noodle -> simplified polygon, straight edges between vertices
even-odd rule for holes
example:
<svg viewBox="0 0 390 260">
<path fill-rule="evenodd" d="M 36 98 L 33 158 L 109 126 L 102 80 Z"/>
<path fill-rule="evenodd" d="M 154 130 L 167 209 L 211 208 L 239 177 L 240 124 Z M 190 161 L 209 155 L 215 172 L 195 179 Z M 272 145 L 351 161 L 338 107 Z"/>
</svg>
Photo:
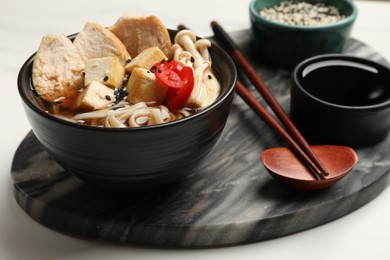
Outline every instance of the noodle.
<svg viewBox="0 0 390 260">
<path fill-rule="evenodd" d="M 144 102 L 140 102 L 131 106 L 129 103 L 119 108 L 115 109 L 110 108 L 102 110 L 95 111 L 78 114 L 69 119 L 74 122 L 79 122 L 83 121 L 89 125 L 120 128 L 131 127 L 150 126 L 150 125 L 166 123 L 191 115 L 193 112 L 183 109 L 176 112 L 170 112 L 167 107 L 161 105 L 159 106 L 149 106 Z"/>
</svg>

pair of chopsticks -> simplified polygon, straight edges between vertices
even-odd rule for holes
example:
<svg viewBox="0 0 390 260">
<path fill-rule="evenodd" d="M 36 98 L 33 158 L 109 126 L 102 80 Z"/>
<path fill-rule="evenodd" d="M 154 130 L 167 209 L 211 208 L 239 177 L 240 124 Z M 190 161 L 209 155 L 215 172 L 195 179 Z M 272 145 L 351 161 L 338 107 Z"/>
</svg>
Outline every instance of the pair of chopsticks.
<svg viewBox="0 0 390 260">
<path fill-rule="evenodd" d="M 236 84 L 236 91 L 243 100 L 271 127 L 285 140 L 293 152 L 300 158 L 302 163 L 308 168 L 316 179 L 323 179 L 329 174 L 323 165 L 299 131 L 261 79 L 242 53 L 239 48 L 219 24 L 215 20 L 211 24 L 214 35 L 221 46 L 233 59 L 238 69 L 240 69 L 252 83 L 276 115 L 286 128 L 288 132 L 273 117 L 254 97 L 248 89 L 238 80 Z"/>
<path fill-rule="evenodd" d="M 242 84 L 240 80 L 237 80 L 236 85 L 236 92 L 263 120 L 281 136 L 290 147 L 290 148 L 307 168 L 308 168 L 315 179 L 325 179 L 329 174 L 326 170 L 321 162 L 312 150 L 310 146 L 293 123 L 280 105 L 242 53 L 239 48 L 219 24 L 215 20 L 211 24 L 214 35 L 221 46 L 233 59 L 236 65 L 248 78 L 256 88 L 273 111 L 290 133 L 288 133 L 268 111 L 258 102 L 247 88 Z M 182 30 L 188 28 L 182 24 L 177 29 Z"/>
</svg>

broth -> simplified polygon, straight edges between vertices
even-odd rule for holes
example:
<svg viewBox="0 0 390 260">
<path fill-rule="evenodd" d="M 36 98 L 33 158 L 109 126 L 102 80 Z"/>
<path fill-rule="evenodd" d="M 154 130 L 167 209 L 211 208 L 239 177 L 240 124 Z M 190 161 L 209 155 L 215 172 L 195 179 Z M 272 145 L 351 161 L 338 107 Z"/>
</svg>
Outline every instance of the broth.
<svg viewBox="0 0 390 260">
<path fill-rule="evenodd" d="M 390 99 L 390 92 L 388 87 L 390 79 L 385 79 L 379 75 L 378 70 L 373 67 L 351 61 L 333 60 L 331 61 L 323 61 L 312 64 L 303 70 L 300 76 L 303 88 L 312 95 L 322 100 L 339 105 L 352 106 L 362 106 L 373 105 Z"/>
</svg>

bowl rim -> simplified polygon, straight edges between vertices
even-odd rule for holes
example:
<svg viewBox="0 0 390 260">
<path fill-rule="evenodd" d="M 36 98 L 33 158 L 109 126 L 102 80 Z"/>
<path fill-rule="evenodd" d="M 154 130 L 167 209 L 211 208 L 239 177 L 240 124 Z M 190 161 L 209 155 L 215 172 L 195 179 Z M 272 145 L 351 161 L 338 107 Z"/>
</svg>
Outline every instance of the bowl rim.
<svg viewBox="0 0 390 260">
<path fill-rule="evenodd" d="M 261 0 L 251 0 L 249 10 L 250 8 L 250 11 L 251 17 L 255 17 L 257 21 L 260 21 L 266 24 L 276 27 L 278 27 L 289 30 L 301 29 L 302 30 L 313 31 L 321 29 L 330 29 L 334 27 L 335 26 L 346 26 L 352 23 L 356 20 L 358 14 L 358 10 L 356 5 L 354 4 L 352 0 L 339 0 L 337 1 L 342 1 L 351 7 L 352 13 L 345 18 L 339 21 L 332 23 L 321 25 L 306 26 L 304 25 L 289 25 L 272 21 L 263 17 L 259 14 L 260 8 L 259 10 L 255 8 L 255 4 Z"/>
<path fill-rule="evenodd" d="M 299 79 L 301 77 L 297 76 L 309 65 L 319 61 L 334 60 L 352 61 L 363 65 L 370 66 L 375 68 L 379 68 L 386 71 L 390 76 L 390 68 L 384 65 L 374 61 L 367 59 L 351 55 L 345 54 L 324 54 L 311 57 L 300 62 L 294 69 L 292 73 L 292 88 L 296 88 L 302 93 L 309 98 L 317 103 L 327 107 L 340 110 L 359 111 L 377 111 L 390 106 L 390 98 L 385 101 L 371 105 L 363 106 L 355 106 L 343 105 L 326 101 L 315 96 L 308 92 L 302 85 Z"/>
<path fill-rule="evenodd" d="M 220 106 L 235 90 L 235 84 L 237 80 L 237 70 L 231 57 L 220 47 L 216 44 L 213 41 L 209 51 L 221 54 L 225 56 L 227 65 L 233 68 L 232 80 L 226 91 L 222 94 L 210 105 L 189 116 L 176 120 L 160 124 L 156 124 L 150 126 L 118 128 L 101 127 L 79 124 L 55 116 L 40 108 L 31 101 L 24 89 L 23 83 L 24 81 L 24 77 L 28 76 L 29 84 L 29 88 L 32 92 L 32 86 L 31 71 L 33 62 L 37 51 L 32 54 L 23 64 L 19 71 L 17 79 L 17 83 L 19 95 L 24 103 L 35 112 L 49 120 L 53 120 L 56 122 L 65 126 L 86 130 L 101 132 L 111 132 L 144 131 L 152 130 L 158 128 L 164 127 L 165 128 L 184 123 L 194 118 L 199 117 Z M 69 38 L 75 37 L 78 33 L 74 33 L 67 36 Z M 176 30 L 168 29 L 169 33 L 174 33 L 179 32 Z"/>
</svg>

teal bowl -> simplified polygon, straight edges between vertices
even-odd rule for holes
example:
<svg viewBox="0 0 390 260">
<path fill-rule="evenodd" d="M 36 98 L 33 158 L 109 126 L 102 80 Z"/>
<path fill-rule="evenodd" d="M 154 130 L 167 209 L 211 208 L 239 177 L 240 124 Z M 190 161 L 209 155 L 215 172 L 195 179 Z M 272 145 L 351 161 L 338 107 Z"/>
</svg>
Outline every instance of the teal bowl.
<svg viewBox="0 0 390 260">
<path fill-rule="evenodd" d="M 309 26 L 303 25 L 288 25 L 272 21 L 265 18 L 259 14 L 260 10 L 278 5 L 286 0 L 253 0 L 250 4 L 250 16 L 252 36 L 252 44 L 257 53 L 259 58 L 275 64 L 292 67 L 307 58 L 321 54 L 336 53 L 342 53 L 346 42 L 350 35 L 354 23 L 357 17 L 357 8 L 351 0 L 306 0 L 305 2 L 313 4 L 318 3 L 322 3 L 328 6 L 335 6 L 345 18 L 337 22 L 324 25 Z"/>
</svg>

